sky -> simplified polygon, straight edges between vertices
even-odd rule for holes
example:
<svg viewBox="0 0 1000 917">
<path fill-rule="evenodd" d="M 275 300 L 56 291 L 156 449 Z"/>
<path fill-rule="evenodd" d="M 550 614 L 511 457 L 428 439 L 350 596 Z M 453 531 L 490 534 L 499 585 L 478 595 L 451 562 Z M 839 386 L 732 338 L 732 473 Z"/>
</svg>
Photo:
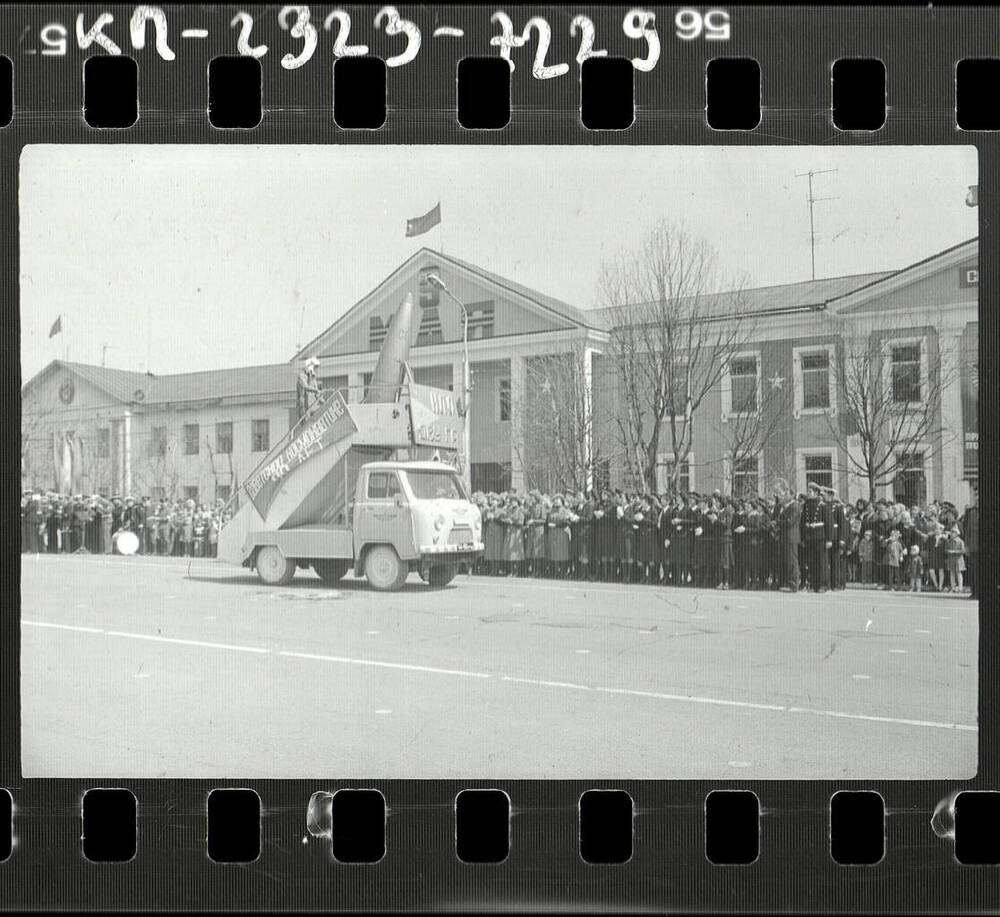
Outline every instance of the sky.
<svg viewBox="0 0 1000 917">
<path fill-rule="evenodd" d="M 21 155 L 19 197 L 22 380 L 27 380 L 55 357 L 161 374 L 286 361 L 422 246 L 438 249 L 585 309 L 596 305 L 595 288 L 603 260 L 638 243 L 644 231 L 666 216 L 715 245 L 725 271 L 756 286 L 810 279 L 808 184 L 797 172 L 837 169 L 814 177 L 815 216 L 817 277 L 898 269 L 977 234 L 978 209 L 964 204 L 968 186 L 978 182 L 974 147 L 909 147 L 251 146 L 30 145 Z M 420 237 L 405 238 L 405 223 L 441 201 L 442 224 Z M 49 328 L 60 315 L 63 332 L 49 339 Z"/>
</svg>

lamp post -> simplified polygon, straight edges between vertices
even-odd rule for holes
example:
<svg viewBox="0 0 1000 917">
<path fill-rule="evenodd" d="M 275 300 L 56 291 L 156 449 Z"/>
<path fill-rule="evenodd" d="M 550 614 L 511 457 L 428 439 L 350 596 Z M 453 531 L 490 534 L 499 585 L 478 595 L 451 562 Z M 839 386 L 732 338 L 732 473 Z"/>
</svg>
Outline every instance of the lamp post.
<svg viewBox="0 0 1000 917">
<path fill-rule="evenodd" d="M 468 352 L 468 312 L 465 304 L 450 291 L 439 275 L 433 273 L 426 275 L 427 282 L 442 292 L 458 305 L 461 310 L 463 318 L 463 397 L 465 412 L 463 427 L 464 473 L 467 490 L 471 495 L 471 376 Z"/>
</svg>

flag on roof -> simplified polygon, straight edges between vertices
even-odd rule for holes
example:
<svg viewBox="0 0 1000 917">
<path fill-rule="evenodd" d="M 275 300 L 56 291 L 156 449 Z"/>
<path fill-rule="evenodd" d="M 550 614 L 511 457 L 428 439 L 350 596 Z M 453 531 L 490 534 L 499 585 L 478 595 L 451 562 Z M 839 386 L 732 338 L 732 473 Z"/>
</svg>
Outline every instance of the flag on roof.
<svg viewBox="0 0 1000 917">
<path fill-rule="evenodd" d="M 434 208 L 427 213 L 421 216 L 407 220 L 406 229 L 406 237 L 416 236 L 425 233 L 441 222 L 440 201 Z"/>
<path fill-rule="evenodd" d="M 50 331 L 48 337 L 51 338 L 62 331 L 61 322 L 61 314 L 51 326 Z"/>
</svg>

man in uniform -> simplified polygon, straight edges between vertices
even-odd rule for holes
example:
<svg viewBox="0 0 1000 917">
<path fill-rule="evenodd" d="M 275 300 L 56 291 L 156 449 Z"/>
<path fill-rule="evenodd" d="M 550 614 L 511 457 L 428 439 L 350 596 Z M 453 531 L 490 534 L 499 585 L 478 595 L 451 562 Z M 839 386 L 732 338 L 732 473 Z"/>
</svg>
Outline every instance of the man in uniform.
<svg viewBox="0 0 1000 917">
<path fill-rule="evenodd" d="M 801 526 L 805 562 L 809 586 L 815 592 L 826 592 L 829 587 L 829 552 L 833 545 L 832 533 L 832 525 L 827 507 L 820 498 L 820 487 L 814 481 L 808 484 L 806 499 L 802 509 Z"/>
<path fill-rule="evenodd" d="M 798 555 L 801 538 L 800 533 L 800 505 L 794 494 L 787 490 L 780 491 L 776 496 L 780 506 L 778 512 L 777 523 L 779 535 L 779 545 L 782 563 L 782 580 L 781 591 L 798 592 L 800 582 L 800 573 Z"/>
<path fill-rule="evenodd" d="M 829 516 L 832 546 L 829 550 L 830 580 L 830 590 L 842 590 L 846 588 L 846 555 L 850 542 L 850 528 L 843 503 L 837 499 L 835 491 L 831 488 L 824 488 L 823 493 L 826 503 L 826 508 Z"/>
<path fill-rule="evenodd" d="M 309 411 L 320 392 L 319 382 L 316 376 L 317 359 L 313 357 L 305 361 L 297 377 L 296 385 L 298 418 L 301 420 Z"/>
</svg>

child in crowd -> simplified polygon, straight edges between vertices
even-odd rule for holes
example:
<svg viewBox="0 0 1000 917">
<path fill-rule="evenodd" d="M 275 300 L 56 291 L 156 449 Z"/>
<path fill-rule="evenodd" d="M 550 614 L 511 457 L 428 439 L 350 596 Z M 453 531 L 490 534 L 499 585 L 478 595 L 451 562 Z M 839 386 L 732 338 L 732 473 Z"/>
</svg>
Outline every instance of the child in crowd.
<svg viewBox="0 0 1000 917">
<path fill-rule="evenodd" d="M 913 544 L 910 548 L 907 560 L 907 576 L 910 586 L 910 591 L 919 593 L 922 589 L 922 581 L 924 570 L 924 564 L 920 552 L 919 545 Z"/>
<path fill-rule="evenodd" d="M 872 583 L 873 574 L 874 546 L 872 531 L 870 529 L 865 531 L 858 544 L 858 555 L 861 571 L 861 584 L 868 585 Z"/>
<path fill-rule="evenodd" d="M 894 529 L 891 533 L 886 548 L 888 567 L 888 577 L 887 590 L 898 591 L 901 584 L 901 564 L 904 552 L 900 532 Z"/>
<path fill-rule="evenodd" d="M 958 527 L 955 525 L 949 530 L 945 545 L 945 557 L 946 567 L 949 577 L 949 586 L 948 591 L 961 591 L 963 587 L 963 573 L 965 569 L 964 555 L 965 551 L 965 545 L 963 540 L 960 536 Z"/>
</svg>

